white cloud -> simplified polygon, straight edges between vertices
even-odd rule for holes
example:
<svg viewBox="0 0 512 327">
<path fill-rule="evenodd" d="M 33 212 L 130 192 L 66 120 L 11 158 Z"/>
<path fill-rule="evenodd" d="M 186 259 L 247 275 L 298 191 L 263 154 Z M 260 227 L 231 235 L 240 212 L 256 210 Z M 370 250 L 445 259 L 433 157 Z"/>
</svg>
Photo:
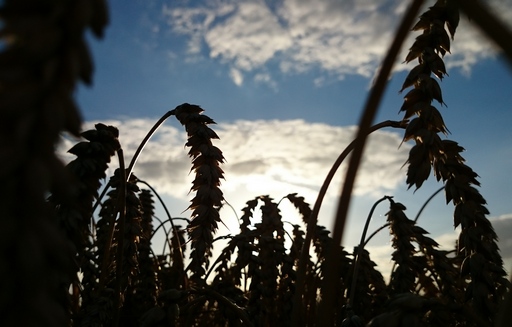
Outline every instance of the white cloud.
<svg viewBox="0 0 512 327">
<path fill-rule="evenodd" d="M 230 76 L 235 84 L 240 87 L 243 83 L 243 75 L 239 70 L 235 68 L 231 68 L 230 72 Z"/>
<path fill-rule="evenodd" d="M 254 81 L 258 83 L 262 83 L 266 84 L 272 89 L 275 91 L 279 90 L 278 89 L 278 86 L 276 82 L 274 81 L 269 73 L 259 73 L 254 76 Z"/>
<path fill-rule="evenodd" d="M 194 7 L 182 7 L 170 4 L 164 8 L 164 13 L 168 18 L 168 23 L 174 32 L 188 36 L 188 52 L 197 54 L 203 51 L 210 57 L 219 59 L 233 69 L 249 72 L 262 70 L 271 62 L 277 64 L 282 73 L 300 73 L 319 67 L 324 73 L 341 78 L 348 73 L 372 77 L 390 43 L 392 35 L 406 7 L 405 2 L 401 0 L 391 0 L 379 2 L 369 0 L 349 1 L 321 0 L 315 1 L 287 0 L 271 5 L 264 0 L 226 1 L 218 0 Z M 448 67 L 458 67 L 467 73 L 478 60 L 495 56 L 496 51 L 475 30 L 467 18 L 463 14 L 452 48 L 454 55 L 446 57 Z M 506 21 L 512 21 L 512 0 L 494 0 L 490 2 L 497 13 Z M 413 33 L 407 41 L 399 61 L 405 59 L 405 52 L 417 34 Z M 402 70 L 407 68 L 403 65 L 396 68 Z M 239 81 L 231 74 L 235 83 Z"/>
<path fill-rule="evenodd" d="M 206 33 L 204 37 L 210 48 L 210 56 L 214 58 L 218 57 L 228 61 L 233 62 L 235 66 L 245 70 L 250 71 L 257 67 L 264 65 L 268 60 L 275 56 L 277 52 L 287 49 L 291 46 L 292 41 L 286 30 L 281 27 L 277 18 L 269 9 L 263 1 L 242 1 L 237 5 L 237 9 L 221 23 L 213 25 Z"/>
</svg>

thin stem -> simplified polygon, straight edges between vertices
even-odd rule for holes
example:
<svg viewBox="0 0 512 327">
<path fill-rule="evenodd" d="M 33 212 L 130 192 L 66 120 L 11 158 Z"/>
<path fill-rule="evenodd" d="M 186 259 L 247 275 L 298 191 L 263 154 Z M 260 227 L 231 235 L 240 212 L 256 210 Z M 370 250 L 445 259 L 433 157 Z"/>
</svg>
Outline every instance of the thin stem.
<svg viewBox="0 0 512 327">
<path fill-rule="evenodd" d="M 217 264 L 223 259 L 224 259 L 224 252 L 225 254 L 224 250 L 217 258 L 213 264 L 209 269 L 204 278 L 204 280 L 207 280 L 209 276 Z M 230 235 L 218 237 L 215 239 L 214 239 L 212 243 L 214 243 L 216 240 L 229 238 L 233 239 L 233 236 Z"/>
<path fill-rule="evenodd" d="M 418 212 L 414 220 L 415 224 L 416 223 L 420 216 L 423 211 L 430 201 L 439 193 L 443 190 L 444 190 L 445 187 L 443 186 L 435 192 L 427 199 Z"/>
<path fill-rule="evenodd" d="M 129 165 L 128 170 L 126 174 L 126 180 L 129 180 L 133 171 L 133 169 L 142 151 L 149 140 L 160 126 L 169 117 L 174 114 L 174 111 L 169 111 L 160 118 L 151 129 L 145 137 L 137 149 Z M 97 198 L 92 210 L 91 219 L 92 220 L 92 215 L 95 211 L 100 203 L 102 198 L 103 198 L 110 187 L 110 180 L 104 188 L 100 196 Z"/>
<path fill-rule="evenodd" d="M 104 245 L 104 249 L 103 258 L 101 265 L 100 276 L 97 290 L 99 294 L 102 291 L 107 282 L 108 274 L 109 273 L 108 269 L 110 262 L 111 249 L 113 241 L 115 229 L 115 223 L 117 215 L 119 209 L 117 206 L 122 203 L 119 197 L 120 195 L 118 194 L 118 201 L 113 204 L 113 213 L 110 218 L 109 224 L 109 228 L 107 240 L 107 244 Z M 120 167 L 124 166 L 124 158 L 122 158 L 122 149 L 117 151 Z M 105 194 L 107 188 L 110 184 L 110 180 L 100 198 L 98 198 L 97 202 L 98 204 L 101 199 Z"/>
<path fill-rule="evenodd" d="M 391 223 L 386 223 L 380 227 L 371 234 L 365 241 L 363 245 L 365 247 L 373 237 L 381 231 L 391 225 L 389 224 Z"/>
<path fill-rule="evenodd" d="M 142 151 L 151 137 L 152 137 L 158 128 L 164 123 L 167 118 L 174 114 L 174 113 L 173 109 L 164 114 L 155 124 L 147 134 L 137 149 L 128 167 L 127 173 L 126 176 L 127 180 L 129 179 L 133 171 L 133 169 Z"/>
<path fill-rule="evenodd" d="M 119 213 L 119 225 L 118 235 L 119 233 L 117 248 L 116 281 L 116 306 L 114 310 L 114 326 L 119 326 L 120 314 L 123 296 L 121 291 L 122 289 L 122 285 L 121 281 L 123 274 L 123 266 L 122 262 L 123 260 L 125 223 L 126 213 L 126 197 L 127 181 L 125 175 L 125 165 L 124 161 L 123 150 L 119 149 L 117 152 L 120 166 L 119 171 L 120 172 L 119 181 L 120 182 L 118 191 L 117 210 Z"/>
<path fill-rule="evenodd" d="M 165 253 L 165 244 L 169 243 L 169 247 L 172 248 L 172 245 L 170 244 L 169 235 L 170 234 L 165 227 L 165 222 L 166 224 L 169 220 L 163 221 L 157 217 L 156 216 L 152 217 L 157 220 L 159 223 L 158 227 L 154 229 L 150 237 L 150 239 L 152 239 L 158 230 L 161 228 L 163 229 L 164 233 L 166 236 L 166 242 L 164 242 L 164 247 L 162 251 L 162 255 L 166 254 Z"/>
<path fill-rule="evenodd" d="M 294 296 L 293 317 L 293 326 L 298 326 L 299 322 L 305 320 L 300 316 L 304 314 L 304 312 L 300 307 L 305 287 L 305 280 L 307 265 L 308 260 L 309 262 L 309 248 L 314 234 L 318 219 L 318 214 L 329 186 L 337 171 L 345 159 L 355 147 L 357 140 L 353 140 L 343 151 L 336 160 L 326 177 L 321 187 L 312 211 L 308 220 L 306 233 L 297 268 L 297 276 L 296 291 Z M 388 120 L 372 126 L 369 131 L 370 134 L 378 130 L 386 127 L 401 128 L 405 127 L 404 122 L 398 121 L 392 121 Z"/>
<path fill-rule="evenodd" d="M 235 209 L 228 201 L 224 199 L 224 203 L 228 205 L 232 210 L 236 218 L 239 225 L 239 226 L 241 225 L 239 220 L 240 220 L 238 215 Z"/>
<path fill-rule="evenodd" d="M 109 181 L 105 186 L 103 189 L 102 193 L 100 195 L 96 200 L 91 212 L 91 216 L 90 218 L 92 224 L 93 220 L 94 213 L 99 205 L 100 205 L 102 199 L 106 194 L 108 190 L 110 187 L 110 179 Z"/>
<path fill-rule="evenodd" d="M 372 207 L 366 220 L 366 221 L 358 248 L 357 255 L 355 259 L 354 272 L 353 270 L 351 288 L 348 303 L 348 307 L 352 308 L 355 295 L 355 290 L 358 273 L 360 262 L 360 258 L 362 255 L 366 236 L 372 216 L 378 204 L 385 200 L 393 198 L 389 196 L 385 196 L 377 201 Z"/>
<path fill-rule="evenodd" d="M 373 120 L 387 84 L 388 78 L 396 58 L 414 20 L 424 0 L 415 0 L 407 11 L 401 23 L 390 48 L 387 53 L 375 83 L 371 91 L 360 122 L 356 140 L 356 145 L 352 154 L 347 171 L 340 198 L 333 232 L 333 246 L 327 254 L 326 261 L 326 274 L 323 286 L 323 294 L 319 309 L 318 321 L 320 326 L 332 326 L 334 323 L 333 309 L 335 301 L 335 296 L 336 288 L 331 286 L 335 284 L 337 276 L 336 266 L 335 264 L 337 251 L 334 250 L 341 242 L 352 193 L 353 187 L 362 156 L 367 137 Z"/>
</svg>

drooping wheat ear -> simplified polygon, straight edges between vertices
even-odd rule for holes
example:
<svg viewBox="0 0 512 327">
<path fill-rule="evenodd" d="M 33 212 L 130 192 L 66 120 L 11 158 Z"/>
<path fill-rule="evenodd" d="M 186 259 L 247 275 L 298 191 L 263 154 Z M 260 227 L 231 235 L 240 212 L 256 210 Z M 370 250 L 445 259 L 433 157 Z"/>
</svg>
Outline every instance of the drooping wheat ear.
<svg viewBox="0 0 512 327">
<path fill-rule="evenodd" d="M 120 147 L 118 139 L 119 133 L 115 127 L 102 124 L 96 124 L 94 129 L 82 132 L 81 136 L 87 140 L 74 145 L 68 152 L 77 156 L 66 167 L 75 180 L 77 187 L 76 202 L 64 204 L 57 194 L 53 194 L 49 201 L 55 205 L 59 222 L 69 239 L 75 247 L 77 264 L 76 271 L 80 270 L 83 275 L 80 286 L 77 280 L 75 281 L 72 306 L 76 315 L 79 304 L 83 300 L 79 298 L 93 289 L 99 274 L 98 268 L 94 263 L 92 255 L 93 249 L 91 230 L 92 208 L 94 199 L 98 197 L 98 190 L 101 185 L 101 180 L 105 178 L 105 172 L 112 157 Z M 79 289 L 85 291 L 80 294 Z"/>
<path fill-rule="evenodd" d="M 356 143 L 345 176 L 336 212 L 336 218 L 333 230 L 332 237 L 335 244 L 340 244 L 344 229 L 356 176 L 360 165 L 364 149 L 369 132 L 387 83 L 388 77 L 391 72 L 393 64 L 408 33 L 408 29 L 412 24 L 415 16 L 424 1 L 417 0 L 412 2 L 405 12 L 389 49 L 384 59 L 374 84 L 370 92 L 363 112 L 360 120 L 356 138 Z M 331 286 L 334 282 L 338 274 L 335 270 L 336 265 L 332 263 L 331 268 L 326 270 L 326 281 L 323 285 L 323 296 L 319 307 L 318 322 L 321 325 L 329 326 L 334 324 L 334 317 L 332 314 L 335 304 L 335 300 L 336 296 L 335 291 Z M 332 250 L 327 259 L 328 262 L 335 262 L 337 254 L 337 252 Z"/>
<path fill-rule="evenodd" d="M 446 181 L 446 197 L 448 203 L 451 199 L 455 206 L 454 221 L 455 227 L 462 226 L 458 241 L 458 251 L 466 257 L 461 268 L 461 276 L 472 278 L 468 288 L 468 296 L 476 309 L 483 319 L 492 321 L 493 317 L 496 312 L 497 305 L 504 295 L 509 285 L 497 243 L 497 236 L 490 222 L 486 217 L 489 213 L 485 206 L 486 201 L 473 185 L 478 186 L 477 176 L 472 169 L 464 164 L 464 160 L 459 154 L 463 149 L 455 143 L 443 140 L 446 157 L 443 161 L 436 162 L 434 168 L 438 177 Z"/>
<path fill-rule="evenodd" d="M 189 234 L 191 241 L 191 261 L 188 267 L 192 274 L 191 281 L 198 283 L 204 283 L 203 278 L 208 268 L 212 248 L 213 236 L 217 229 L 220 221 L 219 211 L 223 200 L 223 194 L 219 187 L 220 181 L 223 177 L 223 172 L 219 165 L 225 162 L 221 150 L 212 144 L 212 139 L 218 139 L 217 135 L 208 125 L 216 123 L 210 118 L 201 114 L 204 110 L 198 106 L 186 103 L 176 107 L 172 112 L 185 128 L 188 136 L 186 146 L 190 147 L 189 155 L 192 159 L 192 166 L 191 170 L 195 172 L 195 177 L 191 190 L 197 193 L 191 201 L 189 208 L 192 212 L 192 220 L 188 227 Z"/>
<path fill-rule="evenodd" d="M 459 238 L 459 251 L 463 252 L 466 258 L 462 271 L 462 276 L 472 278 L 466 295 L 483 320 L 492 321 L 496 305 L 503 295 L 507 286 L 503 264 L 496 242 L 497 236 L 486 216 L 489 212 L 485 207 L 486 202 L 474 186 L 478 186 L 477 175 L 471 168 L 464 164 L 464 160 L 460 154 L 464 149 L 455 142 L 441 139 L 439 133 L 448 133 L 439 111 L 431 104 L 434 99 L 443 105 L 443 100 L 439 84 L 430 76 L 433 75 L 441 79 L 447 74 L 442 58 L 450 49 L 450 39 L 448 31 L 453 38 L 459 19 L 458 7 L 451 1 L 439 1 L 421 16 L 414 29 L 423 31 L 422 35 L 418 36 L 406 58 L 407 62 L 417 59 L 419 64 L 411 70 L 401 90 L 413 86 L 414 88 L 406 94 L 404 103 L 401 110 L 405 112 L 404 119 L 417 116 L 409 122 L 403 140 L 414 140 L 416 144 L 410 151 L 408 162 L 407 182 L 410 188 L 414 184 L 418 189 L 428 177 L 432 168 L 437 179 L 444 181 L 447 202 L 453 201 L 455 206 L 454 225 L 463 227 Z"/>
<path fill-rule="evenodd" d="M 66 201 L 72 201 L 77 192 L 63 165 L 57 158 L 54 151 L 63 130 L 79 135 L 81 118 L 73 100 L 76 83 L 80 80 L 86 83 L 91 81 L 92 67 L 83 32 L 90 27 L 100 37 L 107 20 L 106 5 L 102 0 L 65 2 L 29 0 L 25 1 L 7 0 L 2 2 L 0 10 L 2 49 L 0 53 L 0 151 L 2 159 L 0 165 L 0 180 L 2 187 L 0 194 L 2 232 L 0 236 L 0 293 L 0 326 L 53 326 L 66 325 L 69 321 L 69 286 L 76 277 L 73 260 L 74 250 L 57 225 L 54 213 L 49 204 L 45 201 L 50 191 L 61 194 Z"/>
<path fill-rule="evenodd" d="M 407 293 L 417 293 L 430 302 L 428 316 L 425 311 L 417 311 L 418 317 L 435 325 L 444 325 L 456 322 L 460 324 L 469 324 L 476 319 L 482 320 L 466 313 L 473 310 L 468 308 L 464 299 L 467 282 L 459 276 L 460 263 L 457 257 L 449 256 L 449 252 L 438 250 L 438 243 L 426 235 L 427 231 L 416 225 L 414 221 L 408 219 L 404 212 L 405 208 L 402 204 L 391 201 L 390 210 L 387 214 L 392 236 L 392 243 L 395 250 L 392 255 L 395 265 L 393 269 L 389 286 L 389 292 L 391 296 Z"/>
</svg>

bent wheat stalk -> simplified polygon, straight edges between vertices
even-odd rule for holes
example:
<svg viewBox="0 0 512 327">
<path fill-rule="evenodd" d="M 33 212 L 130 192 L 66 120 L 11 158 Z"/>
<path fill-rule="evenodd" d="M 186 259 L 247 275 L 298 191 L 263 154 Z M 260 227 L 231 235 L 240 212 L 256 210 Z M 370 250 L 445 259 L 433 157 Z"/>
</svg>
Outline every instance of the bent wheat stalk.
<svg viewBox="0 0 512 327">
<path fill-rule="evenodd" d="M 337 171 L 346 158 L 354 149 L 357 143 L 357 139 L 354 139 L 344 150 L 338 157 L 327 175 L 321 187 L 313 208 L 309 217 L 306 217 L 307 229 L 305 239 L 302 247 L 297 269 L 297 278 L 296 291 L 294 296 L 293 315 L 294 325 L 298 325 L 299 321 L 304 321 L 300 318 L 302 310 L 300 308 L 300 304 L 303 303 L 304 284 L 309 256 L 309 248 L 314 235 L 320 209 L 329 186 Z M 371 127 L 368 132 L 368 135 L 380 129 L 388 127 L 399 128 L 404 128 L 404 123 L 401 121 L 395 121 L 387 120 Z"/>
<path fill-rule="evenodd" d="M 390 49 L 385 58 L 377 78 L 374 86 L 371 91 L 360 122 L 356 140 L 356 145 L 354 149 L 346 175 L 341 194 L 336 215 L 336 219 L 333 231 L 333 245 L 340 245 L 353 187 L 370 127 L 387 84 L 387 80 L 396 58 L 414 20 L 423 2 L 422 0 L 417 0 L 412 3 L 406 13 L 398 29 Z M 318 318 L 319 325 L 324 326 L 332 326 L 334 322 L 331 312 L 334 305 L 335 295 L 336 289 L 331 287 L 336 279 L 336 266 L 333 264 L 336 259 L 336 252 L 331 249 L 326 259 L 327 263 L 327 267 L 326 276 L 324 282 L 322 300 L 320 304 Z"/>
</svg>

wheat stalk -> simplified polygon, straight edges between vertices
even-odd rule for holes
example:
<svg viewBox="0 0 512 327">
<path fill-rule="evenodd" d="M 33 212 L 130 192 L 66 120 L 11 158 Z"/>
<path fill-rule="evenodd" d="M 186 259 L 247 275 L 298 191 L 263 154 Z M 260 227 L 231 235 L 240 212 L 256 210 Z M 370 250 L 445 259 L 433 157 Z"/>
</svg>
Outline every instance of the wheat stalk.
<svg viewBox="0 0 512 327">
<path fill-rule="evenodd" d="M 374 116 L 381 98 L 384 92 L 388 77 L 396 57 L 412 23 L 416 14 L 424 1 L 416 0 L 407 10 L 395 36 L 395 38 L 384 60 L 374 85 L 371 91 L 362 116 L 356 138 L 357 142 L 351 157 L 344 182 L 338 206 L 335 225 L 333 229 L 333 236 L 334 244 L 340 244 L 352 191 L 356 175 L 362 155 L 366 139 Z M 335 290 L 329 285 L 332 285 L 337 275 L 334 264 L 327 272 L 322 300 L 318 317 L 319 324 L 327 326 L 333 324 L 333 318 L 330 313 L 333 307 L 335 295 Z M 328 262 L 334 262 L 336 255 L 335 251 L 331 251 L 328 257 Z"/>
</svg>

